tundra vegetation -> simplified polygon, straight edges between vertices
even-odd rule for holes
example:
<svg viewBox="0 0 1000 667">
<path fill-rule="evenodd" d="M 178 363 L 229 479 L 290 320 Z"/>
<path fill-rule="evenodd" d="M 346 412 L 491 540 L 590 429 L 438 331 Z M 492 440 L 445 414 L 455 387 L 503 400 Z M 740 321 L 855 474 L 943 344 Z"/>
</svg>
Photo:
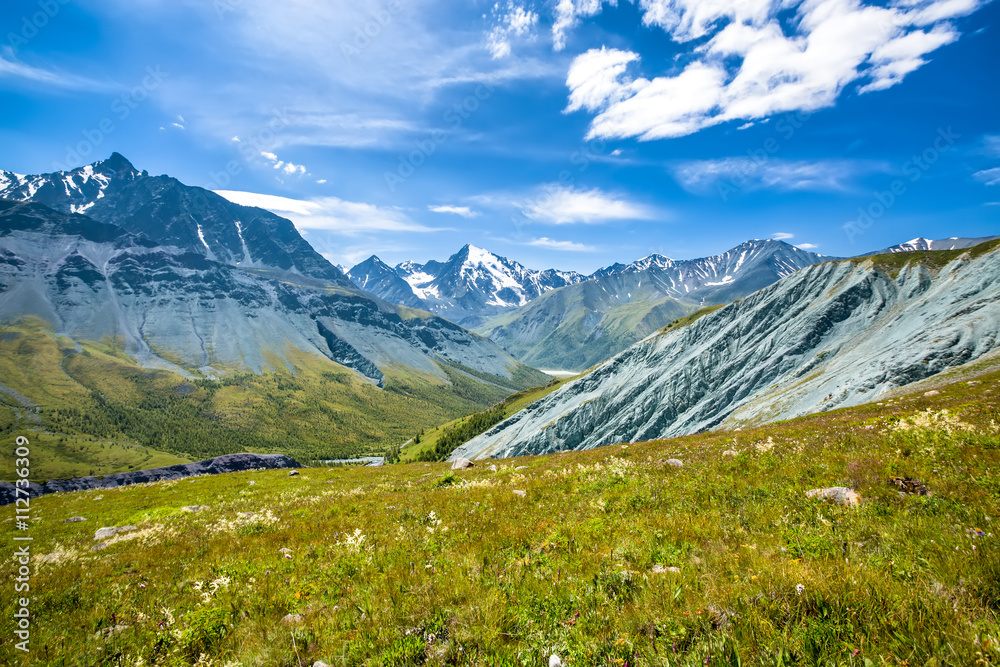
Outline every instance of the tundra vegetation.
<svg viewBox="0 0 1000 667">
<path fill-rule="evenodd" d="M 994 361 L 966 374 L 952 373 L 875 403 L 759 427 L 529 458 L 477 462 L 474 468 L 453 472 L 443 463 L 418 462 L 375 468 L 325 468 L 237 473 L 106 490 L 52 495 L 32 500 L 31 652 L 16 651 L 9 637 L 0 646 L 0 663 L 7 665 L 309 665 L 319 659 L 331 665 L 544 665 L 556 653 L 564 665 L 995 665 L 1000 663 L 1000 559 L 995 526 L 1000 505 L 1000 376 Z M 842 506 L 805 496 L 810 489 L 849 486 L 862 498 L 858 506 Z M 95 541 L 98 528 L 126 526 L 132 529 Z M 1 615 L 12 619 L 14 595 L 0 596 Z M 1 574 L 10 583 L 17 563 L 7 556 Z"/>
</svg>

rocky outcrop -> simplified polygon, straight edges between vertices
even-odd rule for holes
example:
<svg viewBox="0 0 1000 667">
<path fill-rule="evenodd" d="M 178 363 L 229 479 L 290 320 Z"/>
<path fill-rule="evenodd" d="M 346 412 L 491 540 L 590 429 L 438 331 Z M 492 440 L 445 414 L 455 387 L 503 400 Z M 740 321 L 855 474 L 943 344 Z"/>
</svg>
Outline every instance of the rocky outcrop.
<svg viewBox="0 0 1000 667">
<path fill-rule="evenodd" d="M 690 434 L 711 428 L 759 424 L 867 402 L 886 392 L 980 358 L 1000 345 L 1000 247 L 981 246 L 937 268 L 935 261 L 902 263 L 897 257 L 835 261 L 804 269 L 775 284 L 687 325 L 655 334 L 456 449 L 451 459 L 530 455 Z"/>
<path fill-rule="evenodd" d="M 297 468 L 301 465 L 292 458 L 284 455 L 242 453 L 221 456 L 202 461 L 147 470 L 112 474 L 100 478 L 91 476 L 62 480 L 51 480 L 43 485 L 32 483 L 29 489 L 29 495 L 33 497 L 50 493 L 110 488 L 203 475 L 207 475 L 254 470 Z M 14 483 L 0 482 L 0 505 L 13 503 L 18 496 Z"/>
</svg>

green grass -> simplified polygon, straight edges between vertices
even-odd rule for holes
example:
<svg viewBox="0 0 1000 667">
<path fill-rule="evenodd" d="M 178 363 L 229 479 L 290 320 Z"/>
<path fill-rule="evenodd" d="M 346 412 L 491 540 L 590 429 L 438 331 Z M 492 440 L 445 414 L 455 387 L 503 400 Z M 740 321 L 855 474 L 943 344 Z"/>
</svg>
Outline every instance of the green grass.
<svg viewBox="0 0 1000 667">
<path fill-rule="evenodd" d="M 190 462 L 190 459 L 131 444 L 98 440 L 89 437 L 28 431 L 33 451 L 32 480 L 42 482 L 52 479 L 66 479 L 85 476 L 102 476 L 114 473 L 163 467 Z M 12 475 L 14 456 L 11 450 L 5 449 L 0 457 L 4 472 L 0 477 L 12 482 Z"/>
<path fill-rule="evenodd" d="M 31 654 L 15 652 L 7 629 L 0 660 L 4 665 L 309 665 L 320 659 L 332 665 L 544 665 L 552 652 L 572 666 L 609 665 L 994 665 L 1000 663 L 1000 559 L 996 523 L 1000 514 L 1000 372 L 939 387 L 940 396 L 913 395 L 738 432 L 715 432 L 656 442 L 504 461 L 453 474 L 445 464 L 416 463 L 379 468 L 304 469 L 297 478 L 280 471 L 242 473 L 45 497 L 31 501 L 31 579 Z M 805 498 L 805 490 L 834 485 L 852 486 L 863 498 L 859 507 L 840 507 Z M 138 534 L 93 552 L 95 528 L 128 525 L 137 526 Z M 931 496 L 901 496 L 887 477 L 915 477 L 930 486 Z M 0 614 L 11 620 L 15 595 L 0 597 Z M 8 556 L 1 571 L 11 586 L 17 563 Z M 209 505 L 198 514 L 179 511 L 185 505 Z M 301 614 L 301 623 L 283 624 L 285 614 Z M 679 573 L 654 573 L 655 566 L 679 568 Z M 680 458 L 683 468 L 666 466 L 666 458 Z M 63 523 L 70 516 L 85 516 L 84 523 Z M 8 545 L 16 528 L 7 521 Z"/>
<path fill-rule="evenodd" d="M 673 321 L 660 330 L 661 335 L 673 330 L 688 326 L 703 317 L 722 308 L 728 304 L 719 304 L 702 308 L 690 314 Z"/>
<path fill-rule="evenodd" d="M 388 369 L 383 390 L 344 367 L 321 358 L 292 350 L 286 354 L 296 368 L 260 374 L 235 373 L 218 380 L 187 378 L 169 372 L 139 368 L 122 350 L 121 341 L 83 342 L 79 353 L 71 341 L 53 335 L 40 320 L 27 320 L 14 325 L 0 326 L 0 382 L 41 406 L 37 413 L 20 407 L 12 397 L 0 391 L 0 437 L 42 434 L 31 478 L 42 483 L 51 477 L 109 473 L 247 451 L 290 454 L 302 461 L 376 454 L 401 445 L 417 432 L 495 404 L 517 389 L 529 386 L 542 375 L 521 367 L 512 380 L 493 378 L 440 364 L 447 380 Z M 0 469 L 0 479 L 12 479 L 11 466 Z M 109 450 L 110 442 L 133 446 Z M 8 461 L 12 455 L 6 450 L 0 460 Z"/>
</svg>

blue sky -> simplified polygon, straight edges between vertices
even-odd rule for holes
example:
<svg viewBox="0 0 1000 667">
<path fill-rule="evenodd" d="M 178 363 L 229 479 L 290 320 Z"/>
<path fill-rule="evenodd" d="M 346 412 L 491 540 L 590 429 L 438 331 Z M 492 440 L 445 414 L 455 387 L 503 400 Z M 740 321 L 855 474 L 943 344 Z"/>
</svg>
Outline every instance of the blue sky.
<svg viewBox="0 0 1000 667">
<path fill-rule="evenodd" d="M 750 238 L 781 238 L 828 255 L 854 255 L 920 236 L 935 238 L 1000 234 L 1000 4 L 971 0 L 853 2 L 849 0 L 564 0 L 448 3 L 426 0 L 101 0 L 7 0 L 0 23 L 0 169 L 34 174 L 88 163 L 119 151 L 140 168 L 227 193 L 234 200 L 266 206 L 293 219 L 309 241 L 332 261 L 350 266 L 374 253 L 388 261 L 444 259 L 468 241 L 538 269 L 553 267 L 584 272 L 657 252 L 679 259 L 715 254 Z"/>
</svg>

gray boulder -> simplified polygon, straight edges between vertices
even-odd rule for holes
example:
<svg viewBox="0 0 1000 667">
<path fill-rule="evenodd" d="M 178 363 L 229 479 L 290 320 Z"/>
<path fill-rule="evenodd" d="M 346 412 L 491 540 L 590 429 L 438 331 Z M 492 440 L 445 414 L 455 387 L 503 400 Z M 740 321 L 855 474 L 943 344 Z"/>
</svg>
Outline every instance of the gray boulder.
<svg viewBox="0 0 1000 667">
<path fill-rule="evenodd" d="M 808 498 L 817 498 L 833 502 L 840 505 L 851 506 L 860 504 L 860 497 L 853 489 L 846 487 L 831 487 L 814 489 L 805 492 Z"/>
<path fill-rule="evenodd" d="M 474 467 L 474 463 L 470 460 L 466 458 L 460 458 L 453 462 L 451 470 L 461 470 L 470 468 Z"/>
<path fill-rule="evenodd" d="M 137 530 L 137 526 L 126 525 L 128 526 L 114 527 L 103 527 L 95 531 L 94 540 L 97 541 L 101 541 L 106 540 L 118 534 L 130 532 Z"/>
</svg>

